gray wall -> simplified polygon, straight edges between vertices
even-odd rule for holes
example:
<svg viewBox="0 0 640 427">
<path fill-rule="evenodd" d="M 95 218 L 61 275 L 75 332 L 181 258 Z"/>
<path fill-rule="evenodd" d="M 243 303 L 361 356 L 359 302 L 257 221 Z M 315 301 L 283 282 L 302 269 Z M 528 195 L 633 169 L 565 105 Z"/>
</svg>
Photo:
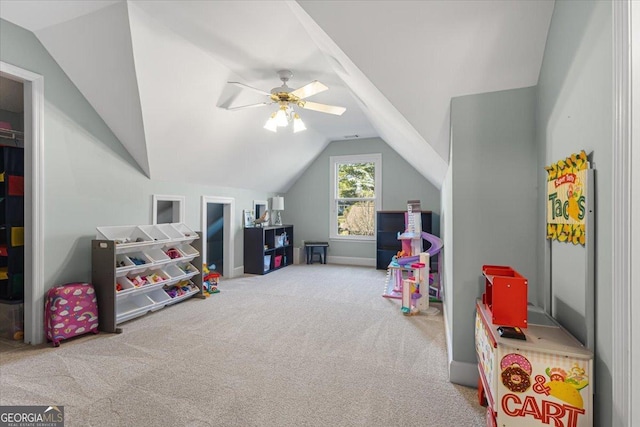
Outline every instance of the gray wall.
<svg viewBox="0 0 640 427">
<path fill-rule="evenodd" d="M 450 173 L 447 178 L 443 195 L 445 231 L 445 305 L 450 336 L 451 377 L 453 381 L 471 385 L 477 384 L 477 374 L 474 341 L 474 319 L 476 299 L 480 297 L 484 288 L 481 272 L 482 265 L 489 264 L 510 266 L 529 279 L 529 301 L 535 303 L 535 286 L 537 282 L 536 253 L 537 185 L 535 131 L 535 88 L 522 89 L 453 98 L 451 105 L 451 123 L 452 137 Z"/>
<path fill-rule="evenodd" d="M 335 141 L 329 144 L 325 149 L 306 170 L 285 196 L 285 209 L 283 213 L 283 222 L 295 224 L 294 237 L 294 245 L 300 247 L 302 240 L 312 240 L 329 241 L 330 178 L 330 156 L 377 153 L 382 153 L 382 210 L 406 210 L 408 199 L 420 199 L 422 210 L 430 210 L 440 215 L 440 198 L 439 191 L 402 158 L 379 137 L 359 140 Z M 375 259 L 375 242 L 346 242 L 334 240 L 330 242 L 329 256 L 357 258 Z"/>
<path fill-rule="evenodd" d="M 236 189 L 188 184 L 180 181 L 181 171 L 176 167 L 176 180 L 171 182 L 156 181 L 146 178 L 129 154 L 32 33 L 3 20 L 0 23 L 0 60 L 44 76 L 45 99 L 44 114 L 44 195 L 44 234 L 45 254 L 44 267 L 45 287 L 67 282 L 89 280 L 91 274 L 90 241 L 96 234 L 96 226 L 147 224 L 151 223 L 152 194 L 186 196 L 186 225 L 196 230 L 201 228 L 201 196 L 234 197 L 236 204 L 236 229 L 232 231 L 235 244 L 235 267 L 243 266 L 242 209 L 252 209 L 254 199 L 266 199 L 272 195 L 245 189 Z"/>
<path fill-rule="evenodd" d="M 592 152 L 596 176 L 595 194 L 596 228 L 596 276 L 595 285 L 596 317 L 594 426 L 613 426 L 611 392 L 612 343 L 611 339 L 612 317 L 611 281 L 612 273 L 611 249 L 612 193 L 612 169 L 613 77 L 612 5 L 610 1 L 602 2 L 556 1 L 539 80 L 537 117 L 539 182 L 544 182 L 547 176 L 542 167 L 583 149 L 588 153 Z M 566 269 L 570 257 L 583 257 L 582 253 L 560 253 L 554 249 L 550 258 L 547 244 L 544 240 L 544 203 L 539 204 L 538 237 L 540 297 L 549 294 L 549 264 L 551 263 L 555 277 L 570 273 Z M 580 281 L 561 281 L 554 279 L 554 293 L 584 295 L 584 283 Z M 569 299 L 560 303 L 568 310 L 580 312 Z M 544 197 L 541 188 L 540 197 Z"/>
</svg>

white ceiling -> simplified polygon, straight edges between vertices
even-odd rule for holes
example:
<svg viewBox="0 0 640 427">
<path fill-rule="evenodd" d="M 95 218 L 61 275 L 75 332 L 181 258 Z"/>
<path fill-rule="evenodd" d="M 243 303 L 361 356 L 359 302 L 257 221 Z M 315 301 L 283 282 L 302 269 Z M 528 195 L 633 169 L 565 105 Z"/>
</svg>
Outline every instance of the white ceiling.
<svg viewBox="0 0 640 427">
<path fill-rule="evenodd" d="M 0 16 L 34 33 L 140 165 L 142 171 L 152 179 L 175 180 L 175 155 L 193 162 L 185 181 L 284 193 L 328 143 L 354 134 L 361 137 L 379 136 L 439 188 L 447 169 L 449 139 L 449 108 L 451 97 L 536 85 L 554 1 L 497 1 L 481 0 L 459 1 L 187 1 L 1 0 Z M 294 135 L 289 128 L 275 134 L 261 128 L 275 106 L 229 111 L 226 107 L 265 101 L 267 97 L 225 83 L 234 80 L 267 91 L 280 85 L 276 71 L 289 68 L 295 74 L 288 84 L 295 89 L 317 79 L 330 88 L 308 100 L 347 107 L 342 117 L 306 110 L 298 111 L 309 130 Z"/>
</svg>

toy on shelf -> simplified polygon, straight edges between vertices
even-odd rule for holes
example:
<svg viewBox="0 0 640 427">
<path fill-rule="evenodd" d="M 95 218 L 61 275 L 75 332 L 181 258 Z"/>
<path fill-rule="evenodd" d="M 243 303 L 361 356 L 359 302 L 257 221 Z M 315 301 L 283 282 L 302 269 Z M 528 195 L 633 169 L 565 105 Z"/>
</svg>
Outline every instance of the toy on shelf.
<svg viewBox="0 0 640 427">
<path fill-rule="evenodd" d="M 214 271 L 215 269 L 215 263 L 210 266 L 203 265 L 203 292 L 206 297 L 219 292 L 218 285 L 220 274 Z"/>
<path fill-rule="evenodd" d="M 402 299 L 402 312 L 406 315 L 412 315 L 429 309 L 429 301 L 431 286 L 435 280 L 429 270 L 430 258 L 439 253 L 443 245 L 441 239 L 434 235 L 422 231 L 421 207 L 419 201 L 409 200 L 405 217 L 405 231 L 398 234 L 398 239 L 402 241 L 402 250 L 392 258 L 387 270 L 387 275 L 383 297 L 395 299 Z M 429 250 L 422 251 L 422 240 L 426 240 L 430 245 Z M 439 297 L 439 287 L 433 291 Z"/>
</svg>

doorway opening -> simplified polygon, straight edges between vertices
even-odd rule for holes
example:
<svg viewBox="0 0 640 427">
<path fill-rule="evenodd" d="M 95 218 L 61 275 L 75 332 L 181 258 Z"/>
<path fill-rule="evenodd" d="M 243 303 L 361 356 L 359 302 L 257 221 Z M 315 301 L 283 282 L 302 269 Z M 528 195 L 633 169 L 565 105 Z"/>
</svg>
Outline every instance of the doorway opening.
<svg viewBox="0 0 640 427">
<path fill-rule="evenodd" d="M 202 237 L 207 239 L 207 254 L 206 263 L 209 269 L 209 270 L 222 271 L 224 270 L 224 258 L 223 254 L 224 246 L 224 205 L 217 203 L 207 203 L 207 226 L 206 235 L 204 232 Z"/>
<path fill-rule="evenodd" d="M 40 75 L 4 62 L 0 61 L 0 77 L 22 83 L 22 93 L 17 96 L 23 96 L 24 152 L 24 217 L 23 255 L 24 259 L 23 287 L 24 321 L 24 342 L 36 345 L 44 342 L 44 309 L 44 256 L 44 217 L 43 213 L 44 205 L 44 152 L 43 139 L 44 127 L 43 123 L 44 103 L 44 78 Z"/>
<path fill-rule="evenodd" d="M 232 198 L 202 196 L 202 248 L 202 252 L 203 261 L 210 269 L 214 269 L 224 277 L 231 278 L 234 276 L 234 240 L 233 238 L 235 226 L 234 218 L 235 208 L 235 200 Z M 215 268 L 211 267 L 215 264 Z"/>
</svg>

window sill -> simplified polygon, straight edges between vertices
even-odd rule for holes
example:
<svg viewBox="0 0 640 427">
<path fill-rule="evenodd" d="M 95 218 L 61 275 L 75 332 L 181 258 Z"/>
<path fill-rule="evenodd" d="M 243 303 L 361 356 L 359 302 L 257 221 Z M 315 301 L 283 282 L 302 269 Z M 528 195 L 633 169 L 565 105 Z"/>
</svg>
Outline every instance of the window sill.
<svg viewBox="0 0 640 427">
<path fill-rule="evenodd" d="M 371 237 L 358 237 L 338 236 L 333 236 L 329 238 L 332 241 L 348 242 L 359 243 L 375 243 L 376 239 L 375 236 Z"/>
</svg>

